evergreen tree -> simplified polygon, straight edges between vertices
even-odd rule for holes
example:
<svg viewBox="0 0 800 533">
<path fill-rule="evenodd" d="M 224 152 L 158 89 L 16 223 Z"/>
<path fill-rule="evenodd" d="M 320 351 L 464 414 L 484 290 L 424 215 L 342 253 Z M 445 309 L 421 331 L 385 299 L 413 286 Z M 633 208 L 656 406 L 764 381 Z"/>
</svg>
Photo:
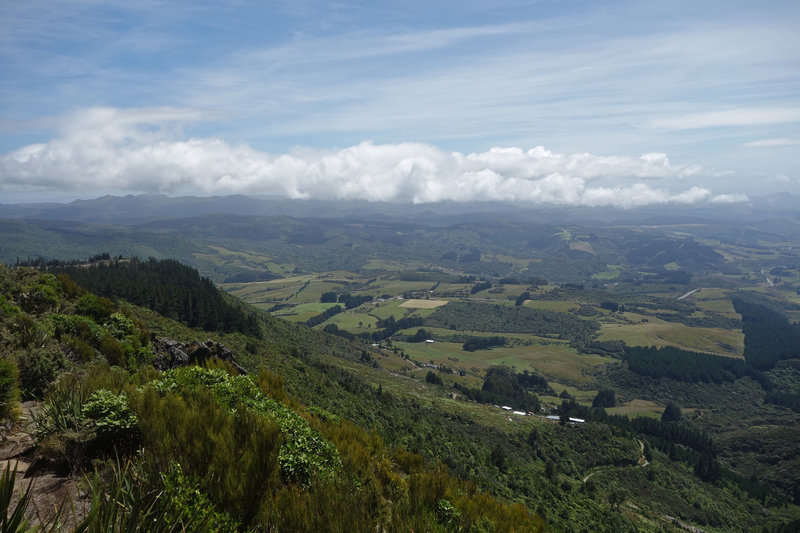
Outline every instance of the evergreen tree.
<svg viewBox="0 0 800 533">
<path fill-rule="evenodd" d="M 662 414 L 661 421 L 664 422 L 678 422 L 681 418 L 682 415 L 680 407 L 670 401 L 665 408 Z"/>
</svg>

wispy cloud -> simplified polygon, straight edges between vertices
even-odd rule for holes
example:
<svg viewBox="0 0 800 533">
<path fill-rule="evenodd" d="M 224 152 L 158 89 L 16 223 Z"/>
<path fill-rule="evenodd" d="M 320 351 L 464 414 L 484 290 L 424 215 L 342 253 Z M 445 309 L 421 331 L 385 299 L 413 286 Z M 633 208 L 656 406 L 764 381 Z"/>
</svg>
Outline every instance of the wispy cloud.
<svg viewBox="0 0 800 533">
<path fill-rule="evenodd" d="M 485 152 L 464 154 L 421 143 L 374 144 L 367 141 L 341 150 L 297 149 L 289 153 L 270 154 L 245 145 L 232 145 L 217 138 L 183 138 L 180 127 L 183 122 L 207 119 L 207 114 L 191 109 L 159 108 L 132 109 L 92 108 L 68 116 L 60 136 L 50 142 L 25 146 L 0 158 L 0 187 L 9 191 L 22 187 L 57 190 L 84 189 L 144 192 L 219 194 L 230 193 L 275 194 L 293 198 L 341 199 L 419 203 L 490 200 L 576 205 L 629 207 L 665 203 L 690 204 L 724 200 L 704 187 L 684 185 L 684 178 L 703 174 L 704 170 L 696 165 L 673 165 L 665 154 L 646 154 L 639 157 L 601 156 L 588 153 L 556 154 L 540 146 L 527 150 L 519 148 L 494 148 Z M 612 177 L 618 185 L 608 186 L 599 182 Z"/>
<path fill-rule="evenodd" d="M 653 126 L 674 129 L 693 129 L 713 127 L 753 126 L 800 122 L 800 107 L 777 107 L 773 108 L 743 108 L 712 112 L 698 113 L 672 118 L 657 119 L 652 122 Z"/>
<path fill-rule="evenodd" d="M 752 148 L 775 147 L 796 146 L 800 145 L 800 138 L 774 138 L 770 139 L 766 139 L 748 142 L 742 144 L 743 147 Z"/>
</svg>

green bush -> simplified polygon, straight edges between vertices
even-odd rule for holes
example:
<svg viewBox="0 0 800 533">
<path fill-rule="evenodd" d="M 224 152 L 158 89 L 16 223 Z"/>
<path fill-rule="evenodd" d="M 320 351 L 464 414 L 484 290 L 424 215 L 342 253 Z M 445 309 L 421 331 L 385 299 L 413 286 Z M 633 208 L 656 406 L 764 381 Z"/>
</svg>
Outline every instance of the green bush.
<svg viewBox="0 0 800 533">
<path fill-rule="evenodd" d="M 38 314 L 42 313 L 57 306 L 59 302 L 58 287 L 55 277 L 50 274 L 42 274 L 39 278 L 39 282 L 22 294 L 20 299 L 20 303 L 22 307 L 26 312 Z"/>
<path fill-rule="evenodd" d="M 89 512 L 77 526 L 75 532 L 113 533 L 127 531 L 146 531 L 152 533 L 204 533 L 208 532 L 233 533 L 239 530 L 237 524 L 226 515 L 215 510 L 213 505 L 192 480 L 184 476 L 179 465 L 173 463 L 166 472 L 162 473 L 154 469 L 152 464 L 138 460 L 114 463 L 107 472 L 96 471 L 90 482 L 91 506 Z"/>
<path fill-rule="evenodd" d="M 17 385 L 18 374 L 18 370 L 15 364 L 12 360 L 0 356 L 0 420 L 10 419 L 19 399 L 19 389 Z"/>
<path fill-rule="evenodd" d="M 72 387 L 57 383 L 49 391 L 38 415 L 34 417 L 34 434 L 37 444 L 37 456 L 56 465 L 63 465 L 74 473 L 80 472 L 83 466 L 85 453 L 89 444 L 95 437 L 88 424 L 83 421 L 82 407 L 86 397 L 85 387 L 81 386 Z"/>
<path fill-rule="evenodd" d="M 109 335 L 104 337 L 100 340 L 98 348 L 111 366 L 126 366 L 127 360 L 125 347 L 112 336 Z"/>
<path fill-rule="evenodd" d="M 106 389 L 100 389 L 89 394 L 85 383 L 68 374 L 50 390 L 38 416 L 34 419 L 36 439 L 39 445 L 39 455 L 55 463 L 66 462 L 73 473 L 82 470 L 87 455 L 92 458 L 115 451 L 130 451 L 139 443 L 137 420 L 129 408 L 126 396 L 122 394 L 115 394 Z"/>
<path fill-rule="evenodd" d="M 76 315 L 56 314 L 55 313 L 48 316 L 53 325 L 56 339 L 60 339 L 65 335 L 71 335 L 84 341 L 96 347 L 100 340 L 106 335 L 105 330 L 89 317 Z"/>
<path fill-rule="evenodd" d="M 113 302 L 107 298 L 103 297 L 99 297 L 90 293 L 80 297 L 77 303 L 76 309 L 79 314 L 88 316 L 99 322 L 106 320 L 111 314 L 114 308 Z"/>
<path fill-rule="evenodd" d="M 202 489 L 220 506 L 245 525 L 251 524 L 262 511 L 262 507 L 280 482 L 278 455 L 281 439 L 281 430 L 273 421 L 243 406 L 233 412 L 220 405 L 210 392 L 201 389 L 185 400 L 172 393 L 161 394 L 149 385 L 132 403 L 139 420 L 146 457 L 161 469 L 174 462 L 179 463 L 186 474 L 199 481 Z"/>
<path fill-rule="evenodd" d="M 74 360 L 86 363 L 92 360 L 96 353 L 93 347 L 82 339 L 72 335 L 64 335 L 61 339 L 64 346 L 70 353 L 69 357 L 70 357 Z"/>
<path fill-rule="evenodd" d="M 112 313 L 108 320 L 104 325 L 105 329 L 117 339 L 121 340 L 127 336 L 136 334 L 136 328 L 132 320 L 121 313 Z"/>
<path fill-rule="evenodd" d="M 335 447 L 310 426 L 302 417 L 287 407 L 263 394 L 248 376 L 231 376 L 220 369 L 213 370 L 196 367 L 186 367 L 165 372 L 163 378 L 153 383 L 156 389 L 163 393 L 172 392 L 188 396 L 204 389 L 208 391 L 220 405 L 230 410 L 249 409 L 276 422 L 280 427 L 283 438 L 279 459 L 282 474 L 287 481 L 308 485 L 314 474 L 325 476 L 341 468 L 341 462 Z"/>
<path fill-rule="evenodd" d="M 100 389 L 91 394 L 81 409 L 81 416 L 83 420 L 90 421 L 97 436 L 98 442 L 101 446 L 112 446 L 116 444 L 126 444 L 136 441 L 137 425 L 137 418 L 130 410 L 125 394 L 117 395 L 105 389 Z"/>
<path fill-rule="evenodd" d="M 45 390 L 58 374 L 67 365 L 64 356 L 56 349 L 36 347 L 16 353 L 16 361 L 19 372 L 19 379 L 21 394 L 24 399 L 37 399 L 42 397 Z"/>
</svg>

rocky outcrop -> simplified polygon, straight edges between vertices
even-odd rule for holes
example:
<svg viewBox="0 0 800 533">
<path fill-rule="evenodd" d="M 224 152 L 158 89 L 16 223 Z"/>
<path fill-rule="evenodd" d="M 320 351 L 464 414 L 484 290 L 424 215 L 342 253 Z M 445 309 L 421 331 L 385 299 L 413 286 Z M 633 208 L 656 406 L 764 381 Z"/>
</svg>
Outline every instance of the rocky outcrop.
<svg viewBox="0 0 800 533">
<path fill-rule="evenodd" d="M 159 370 L 165 370 L 178 367 L 198 364 L 202 364 L 210 359 L 225 361 L 231 364 L 242 374 L 247 374 L 247 371 L 234 360 L 232 351 L 222 344 L 209 339 L 202 343 L 196 340 L 188 344 L 179 342 L 172 339 L 160 337 L 154 337 L 151 344 L 156 357 L 152 365 Z"/>
</svg>

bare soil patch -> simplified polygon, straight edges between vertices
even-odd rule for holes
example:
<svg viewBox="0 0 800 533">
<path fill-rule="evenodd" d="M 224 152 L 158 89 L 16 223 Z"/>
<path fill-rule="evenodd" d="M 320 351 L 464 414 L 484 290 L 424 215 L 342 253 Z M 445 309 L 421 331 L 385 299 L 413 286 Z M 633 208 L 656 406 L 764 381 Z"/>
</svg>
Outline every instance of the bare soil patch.
<svg viewBox="0 0 800 533">
<path fill-rule="evenodd" d="M 415 299 L 411 299 L 405 301 L 398 306 L 400 307 L 407 308 L 430 309 L 440 307 L 450 302 L 443 300 L 437 300 Z"/>
</svg>

